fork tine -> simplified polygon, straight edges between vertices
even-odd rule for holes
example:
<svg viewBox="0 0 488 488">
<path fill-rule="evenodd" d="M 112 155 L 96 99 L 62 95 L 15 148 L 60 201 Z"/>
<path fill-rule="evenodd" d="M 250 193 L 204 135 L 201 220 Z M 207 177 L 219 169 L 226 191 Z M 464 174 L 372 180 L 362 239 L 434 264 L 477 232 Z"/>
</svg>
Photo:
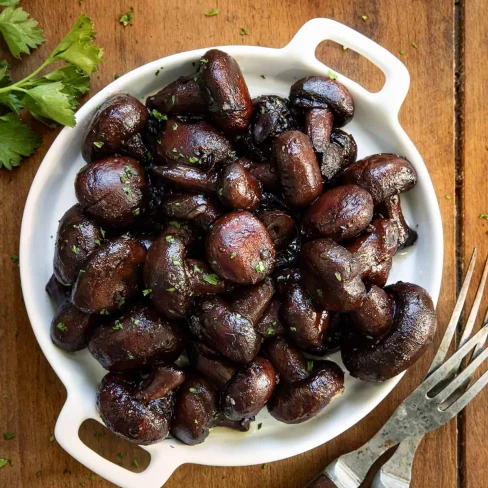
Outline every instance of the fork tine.
<svg viewBox="0 0 488 488">
<path fill-rule="evenodd" d="M 455 366 L 456 366 L 461 362 L 480 340 L 484 340 L 485 335 L 488 328 L 488 323 L 470 339 L 466 343 L 466 344 L 459 349 L 440 367 L 425 380 L 419 387 L 427 392 L 433 388 L 449 374 Z"/>
<path fill-rule="evenodd" d="M 488 349 L 485 349 L 482 353 L 477 356 L 464 370 L 439 393 L 434 397 L 437 402 L 442 403 L 446 400 L 464 383 L 473 376 L 479 366 L 485 361 L 488 356 Z"/>
<path fill-rule="evenodd" d="M 468 291 L 469 287 L 476 263 L 477 250 L 476 247 L 473 251 L 465 278 L 452 314 L 444 335 L 438 350 L 427 373 L 428 376 L 438 369 L 444 361 L 455 333 Z"/>
<path fill-rule="evenodd" d="M 487 257 L 480 282 L 478 286 L 477 292 L 471 308 L 471 310 L 465 325 L 463 333 L 458 348 L 465 344 L 472 332 L 483 296 L 484 289 L 488 274 L 488 259 Z"/>
<path fill-rule="evenodd" d="M 457 415 L 461 410 L 465 408 L 468 403 L 488 384 L 488 371 L 486 371 L 463 395 L 446 409 L 444 413 L 448 413 L 451 416 Z"/>
</svg>

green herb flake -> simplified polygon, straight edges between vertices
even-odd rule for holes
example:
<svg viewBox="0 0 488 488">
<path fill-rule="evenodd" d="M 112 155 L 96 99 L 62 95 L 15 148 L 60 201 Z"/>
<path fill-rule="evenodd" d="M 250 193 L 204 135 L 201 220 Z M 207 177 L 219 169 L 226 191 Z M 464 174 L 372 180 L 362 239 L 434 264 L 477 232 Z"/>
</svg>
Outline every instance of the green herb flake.
<svg viewBox="0 0 488 488">
<path fill-rule="evenodd" d="M 181 227 L 181 224 L 179 222 L 175 221 L 169 221 L 169 225 L 170 225 L 178 229 L 182 228 Z"/>
<path fill-rule="evenodd" d="M 262 79 L 266 79 L 265 75 L 262 74 L 260 75 Z"/>
<path fill-rule="evenodd" d="M 265 271 L 265 267 L 263 262 L 261 261 L 255 266 L 255 270 L 260 273 L 264 273 Z"/>
<path fill-rule="evenodd" d="M 265 333 L 268 335 L 273 335 L 275 334 L 275 330 L 271 327 L 270 327 L 266 329 Z"/>
<path fill-rule="evenodd" d="M 167 242 L 172 242 L 174 241 L 174 237 L 171 235 L 167 235 L 169 236 L 165 236 L 167 237 L 165 238 Z"/>
<path fill-rule="evenodd" d="M 129 182 L 128 178 L 127 177 L 124 173 L 122 173 L 118 176 L 120 177 L 120 181 L 124 184 L 128 184 Z"/>
<path fill-rule="evenodd" d="M 115 73 L 114 76 L 114 78 L 112 79 L 117 80 L 119 78 L 120 78 L 121 75 L 119 73 Z"/>
<path fill-rule="evenodd" d="M 173 256 L 172 259 L 172 263 L 176 266 L 180 266 L 181 264 L 181 263 L 176 256 Z"/>
<path fill-rule="evenodd" d="M 95 438 L 98 439 L 101 437 L 102 437 L 103 434 L 100 432 L 95 432 L 94 435 Z"/>
<path fill-rule="evenodd" d="M 213 8 L 205 13 L 205 16 L 208 17 L 214 16 L 218 15 L 219 12 L 217 8 Z"/>
<path fill-rule="evenodd" d="M 259 423 L 257 427 L 257 430 L 260 430 L 262 427 L 262 423 Z"/>
<path fill-rule="evenodd" d="M 293 332 L 296 332 L 297 328 L 296 330 L 296 327 L 290 327 L 289 330 Z"/>
<path fill-rule="evenodd" d="M 99 149 L 103 147 L 102 146 L 105 144 L 103 142 L 97 141 L 92 144 Z"/>
<path fill-rule="evenodd" d="M 248 35 L 248 30 L 244 28 L 241 28 L 240 35 L 242 36 L 244 36 Z"/>
<path fill-rule="evenodd" d="M 172 95 L 171 100 L 171 101 L 174 106 L 175 102 L 175 95 Z"/>
<path fill-rule="evenodd" d="M 138 325 L 140 322 L 140 320 L 138 319 L 133 318 L 135 317 L 131 317 L 131 321 L 134 325 Z"/>
<path fill-rule="evenodd" d="M 414 49 L 418 49 L 418 45 L 414 42 L 412 42 L 411 45 Z"/>
<path fill-rule="evenodd" d="M 262 464 L 262 469 L 266 469 L 267 465 L 267 463 L 263 463 L 265 464 Z"/>
<path fill-rule="evenodd" d="M 71 249 L 73 253 L 75 253 L 77 256 L 80 252 L 79 248 L 74 245 L 73 245 Z"/>
<path fill-rule="evenodd" d="M 158 110 L 154 109 L 151 112 L 152 116 L 158 120 L 159 121 L 164 121 L 168 120 L 168 119 L 167 115 L 163 114 L 161 114 Z"/>
<path fill-rule="evenodd" d="M 119 452 L 118 454 L 117 452 L 117 457 L 118 457 L 122 460 L 124 456 L 123 454 Z"/>
<path fill-rule="evenodd" d="M 452 196 L 450 195 L 445 195 L 445 199 L 447 200 L 451 200 L 452 198 Z"/>
<path fill-rule="evenodd" d="M 197 424 L 198 424 L 198 420 L 196 419 L 194 419 L 194 423 Z"/>
<path fill-rule="evenodd" d="M 323 293 L 321 289 L 317 289 L 316 292 L 318 296 L 322 298 L 323 297 Z"/>
<path fill-rule="evenodd" d="M 95 239 L 95 241 L 94 241 L 96 245 L 99 245 L 97 246 L 101 245 L 101 241 L 99 239 Z"/>
<path fill-rule="evenodd" d="M 105 238 L 106 232 L 103 228 L 100 227 L 100 233 L 103 239 Z"/>
<path fill-rule="evenodd" d="M 139 468 L 139 463 L 137 459 L 135 457 L 132 461 L 132 464 L 137 468 Z"/>
<path fill-rule="evenodd" d="M 263 114 L 266 112 L 266 108 L 263 106 L 262 108 L 261 106 L 260 113 Z"/>
<path fill-rule="evenodd" d="M 307 370 L 308 372 L 312 371 L 314 363 L 313 361 L 307 361 Z"/>
<path fill-rule="evenodd" d="M 194 164 L 199 162 L 199 158 L 195 157 L 191 157 L 188 159 L 189 163 Z"/>
<path fill-rule="evenodd" d="M 152 289 L 146 289 L 142 291 L 144 297 L 145 296 L 146 296 L 152 293 Z"/>
<path fill-rule="evenodd" d="M 154 76 L 158 76 L 160 74 L 160 70 L 158 70 L 160 69 L 156 70 L 154 74 L 156 75 Z"/>
<path fill-rule="evenodd" d="M 14 438 L 15 437 L 15 433 L 4 433 L 3 436 L 4 440 L 10 440 Z"/>
<path fill-rule="evenodd" d="M 362 15 L 361 18 L 364 22 L 365 21 L 368 19 L 368 16 L 364 15 Z"/>
<path fill-rule="evenodd" d="M 12 254 L 10 258 L 13 263 L 18 263 L 19 259 L 19 258 L 17 254 Z"/>
<path fill-rule="evenodd" d="M 178 126 L 177 122 L 176 124 L 175 122 L 172 127 L 172 130 L 175 131 L 177 130 Z"/>
<path fill-rule="evenodd" d="M 140 210 L 139 208 L 135 208 L 137 209 L 133 210 L 132 214 L 135 216 L 141 215 L 140 214 Z"/>
<path fill-rule="evenodd" d="M 89 477 L 88 476 L 89 481 L 94 481 L 95 479 L 95 474 L 91 473 Z"/>
<path fill-rule="evenodd" d="M 343 45 L 342 48 L 343 51 L 345 51 L 349 48 L 347 46 Z"/>
<path fill-rule="evenodd" d="M 0 468 L 2 468 L 6 466 L 9 462 L 9 460 L 2 458 L 0 458 Z"/>
<path fill-rule="evenodd" d="M 127 12 L 124 14 L 120 16 L 119 20 L 120 24 L 121 24 L 125 27 L 132 23 L 134 19 L 134 11 L 133 7 L 131 7 L 129 12 Z"/>
<path fill-rule="evenodd" d="M 342 278 L 340 273 L 339 272 L 335 272 L 335 276 L 338 281 L 342 281 Z"/>
<path fill-rule="evenodd" d="M 118 320 L 116 320 L 113 327 L 114 330 L 122 330 L 123 328 L 123 327 L 122 323 Z"/>
<path fill-rule="evenodd" d="M 36 477 L 38 477 L 38 478 L 42 476 L 42 470 L 38 470 L 36 473 Z"/>
<path fill-rule="evenodd" d="M 399 53 L 401 56 L 407 55 L 406 54 L 405 50 L 400 50 Z"/>
<path fill-rule="evenodd" d="M 125 194 L 130 195 L 132 194 L 132 191 L 130 187 L 124 187 L 122 188 Z"/>
<path fill-rule="evenodd" d="M 85 482 L 81 482 L 79 483 L 82 488 L 86 487 L 85 486 Z"/>
<path fill-rule="evenodd" d="M 219 276 L 216 274 L 205 274 L 203 278 L 204 281 L 212 285 L 218 285 L 220 280 Z"/>
<path fill-rule="evenodd" d="M 208 59 L 204 58 L 201 58 L 200 61 L 200 63 L 206 64 L 208 63 Z"/>
<path fill-rule="evenodd" d="M 100 315 L 110 315 L 110 313 L 107 309 L 103 309 L 100 311 Z"/>
<path fill-rule="evenodd" d="M 219 196 L 222 196 L 223 194 L 223 188 L 219 188 L 218 191 Z"/>
<path fill-rule="evenodd" d="M 199 393 L 199 390 L 197 388 L 191 387 L 189 388 L 189 392 L 194 393 L 194 394 Z"/>
<path fill-rule="evenodd" d="M 56 328 L 62 331 L 62 332 L 66 332 L 67 331 L 67 327 L 64 323 L 60 322 L 56 325 Z"/>
<path fill-rule="evenodd" d="M 232 252 L 230 256 L 231 259 L 233 259 L 237 256 L 237 252 Z"/>
<path fill-rule="evenodd" d="M 124 168 L 125 173 L 129 176 L 137 176 L 137 171 L 130 167 L 126 165 Z"/>
<path fill-rule="evenodd" d="M 177 288 L 172 287 L 165 290 L 171 293 L 173 293 L 176 289 Z"/>
<path fill-rule="evenodd" d="M 49 440 L 50 442 L 54 442 L 55 440 L 55 436 L 53 435 L 51 436 L 50 436 Z"/>
<path fill-rule="evenodd" d="M 194 272 L 200 273 L 202 272 L 201 268 L 196 265 L 194 265 Z"/>
<path fill-rule="evenodd" d="M 125 298 L 121 298 L 117 300 L 117 304 L 118 308 L 122 307 L 125 303 Z"/>
<path fill-rule="evenodd" d="M 338 75 L 332 71 L 330 70 L 328 70 L 328 77 L 332 80 L 336 80 L 338 77 Z"/>
<path fill-rule="evenodd" d="M 479 218 L 483 219 L 488 220 L 488 214 L 486 213 L 481 213 L 479 216 Z"/>
</svg>

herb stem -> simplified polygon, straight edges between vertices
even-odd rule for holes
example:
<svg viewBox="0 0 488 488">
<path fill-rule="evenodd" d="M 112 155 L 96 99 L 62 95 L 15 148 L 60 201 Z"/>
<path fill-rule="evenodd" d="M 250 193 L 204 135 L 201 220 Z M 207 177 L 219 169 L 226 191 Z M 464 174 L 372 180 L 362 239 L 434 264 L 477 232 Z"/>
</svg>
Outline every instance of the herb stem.
<svg viewBox="0 0 488 488">
<path fill-rule="evenodd" d="M 26 83 L 34 77 L 50 64 L 52 63 L 52 58 L 48 57 L 40 66 L 26 77 L 13 84 L 0 88 L 0 93 L 3 93 L 18 89 L 20 87 Z"/>
</svg>

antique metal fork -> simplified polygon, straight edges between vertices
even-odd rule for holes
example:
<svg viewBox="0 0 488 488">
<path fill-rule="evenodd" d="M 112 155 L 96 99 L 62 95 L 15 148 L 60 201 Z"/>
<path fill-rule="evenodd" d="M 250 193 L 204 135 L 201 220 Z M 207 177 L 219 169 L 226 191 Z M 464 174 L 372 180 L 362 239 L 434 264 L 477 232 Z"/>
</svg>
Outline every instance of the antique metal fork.
<svg viewBox="0 0 488 488">
<path fill-rule="evenodd" d="M 488 273 L 488 259 L 469 315 L 457 350 L 450 359 L 444 362 L 454 335 L 466 298 L 475 265 L 477 252 L 475 248 L 459 296 L 444 336 L 424 382 L 407 397 L 381 429 L 371 440 L 355 451 L 341 456 L 326 467 L 324 471 L 308 485 L 308 488 L 358 488 L 374 463 L 381 455 L 395 445 L 400 444 L 395 454 L 377 475 L 372 488 L 408 488 L 410 484 L 412 463 L 415 452 L 424 434 L 441 426 L 458 414 L 488 383 L 488 370 L 468 389 L 470 381 L 478 368 L 488 356 L 488 349 L 483 350 L 488 334 L 488 311 L 484 318 L 481 330 L 469 340 L 479 309 Z M 460 366 L 471 351 L 473 351 L 468 365 L 460 372 Z"/>
</svg>

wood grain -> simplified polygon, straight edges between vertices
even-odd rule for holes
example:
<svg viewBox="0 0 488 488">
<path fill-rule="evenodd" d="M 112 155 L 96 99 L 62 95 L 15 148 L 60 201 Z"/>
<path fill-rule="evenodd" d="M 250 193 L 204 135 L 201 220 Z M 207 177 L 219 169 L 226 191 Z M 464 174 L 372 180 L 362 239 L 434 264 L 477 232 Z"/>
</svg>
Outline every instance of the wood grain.
<svg viewBox="0 0 488 488">
<path fill-rule="evenodd" d="M 453 6 L 443 0 L 392 2 L 388 0 L 338 0 L 332 3 L 312 0 L 274 2 L 270 0 L 233 2 L 229 0 L 175 2 L 148 0 L 136 3 L 134 26 L 124 28 L 116 21 L 130 6 L 130 2 L 85 0 L 80 8 L 77 1 L 24 0 L 22 6 L 40 22 L 48 41 L 23 63 L 14 62 L 14 75 L 17 80 L 38 64 L 70 27 L 80 12 L 84 11 L 94 19 L 98 34 L 97 41 L 105 50 L 105 63 L 93 78 L 92 95 L 111 81 L 116 73 L 121 74 L 159 57 L 199 47 L 230 44 L 245 44 L 283 47 L 304 22 L 318 16 L 333 18 L 362 32 L 394 53 L 405 50 L 407 55 L 401 57 L 411 73 L 411 89 L 401 113 L 401 122 L 422 154 L 433 179 L 443 215 L 445 242 L 445 262 L 442 293 L 439 303 L 440 324 L 445 324 L 454 299 L 455 283 L 454 227 L 456 203 L 443 197 L 454 194 L 454 137 Z M 0 456 L 11 460 L 12 464 L 0 470 L 0 486 L 27 488 L 34 486 L 75 488 L 80 486 L 107 487 L 112 485 L 96 476 L 94 482 L 88 479 L 90 472 L 74 460 L 55 443 L 49 441 L 57 415 L 65 399 L 65 391 L 41 353 L 33 335 L 23 306 L 17 266 L 10 261 L 11 254 L 17 253 L 22 210 L 31 181 L 57 131 L 45 131 L 45 141 L 39 151 L 13 173 L 0 173 L 0 194 L 2 198 L 2 231 L 0 235 L 0 318 L 0 431 L 17 433 L 13 440 L 0 441 Z M 433 347 L 382 404 L 352 429 L 326 445 L 290 459 L 262 466 L 231 468 L 181 466 L 167 484 L 168 488 L 200 486 L 206 488 L 235 486 L 241 488 L 270 487 L 293 488 L 302 486 L 335 457 L 359 446 L 373 435 L 407 394 L 419 383 L 433 355 Z M 454 488 L 457 484 L 457 446 L 455 421 L 428 436 L 422 445 L 414 467 L 413 488 Z M 374 89 L 381 87 L 381 77 L 357 53 L 324 43 L 317 54 L 336 69 Z M 116 453 L 123 453 L 123 465 L 129 467 L 134 456 L 140 456 L 135 449 L 107 434 L 97 441 L 93 433 L 104 430 L 88 424 L 81 432 L 89 444 L 98 444 L 100 452 L 115 463 L 121 460 Z M 203 13 L 213 7 L 219 7 L 219 16 L 206 18 Z M 471 411 L 483 415 L 479 402 Z M 250 32 L 248 36 L 240 36 L 242 26 Z M 482 8 L 483 0 L 476 2 Z M 419 49 L 411 47 L 413 41 Z"/>
<path fill-rule="evenodd" d="M 463 15 L 465 28 L 464 36 L 464 57 L 462 61 L 460 77 L 461 99 L 460 125 L 465 135 L 461 152 L 459 179 L 462 183 L 462 200 L 460 207 L 460 212 L 463 222 L 462 247 L 461 251 L 466 261 L 474 246 L 478 248 L 480 261 L 484 260 L 488 252 L 488 221 L 479 216 L 488 213 L 488 182 L 485 175 L 488 152 L 488 141 L 486 137 L 486 118 L 488 111 L 488 87 L 484 78 L 486 71 L 480 61 L 488 55 L 488 40 L 486 21 L 480 23 L 482 13 L 486 11 L 486 3 L 480 0 L 465 3 Z M 460 439 L 461 457 L 461 478 L 462 486 L 468 488 L 476 488 L 485 484 L 486 462 L 488 455 L 488 448 L 486 441 L 488 434 L 488 420 L 483 408 L 488 400 L 488 391 L 484 390 L 466 409 L 461 418 L 462 434 Z M 484 298 L 479 315 L 483 315 L 488 305 L 488 299 Z M 474 277 L 479 280 L 481 273 L 481 262 Z"/>
</svg>

